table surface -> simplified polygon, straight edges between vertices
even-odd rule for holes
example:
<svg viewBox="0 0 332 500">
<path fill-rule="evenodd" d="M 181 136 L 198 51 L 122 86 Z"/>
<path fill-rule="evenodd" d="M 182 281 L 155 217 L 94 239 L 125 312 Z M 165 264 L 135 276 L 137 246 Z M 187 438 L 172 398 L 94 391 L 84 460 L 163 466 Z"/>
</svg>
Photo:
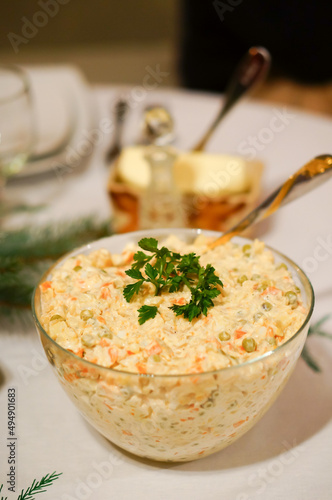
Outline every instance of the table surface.
<svg viewBox="0 0 332 500">
<path fill-rule="evenodd" d="M 284 391 L 272 407 L 255 427 L 227 449 L 198 461 L 180 464 L 162 464 L 137 458 L 121 451 L 97 433 L 80 415 L 66 396 L 47 363 L 33 326 L 9 325 L 0 327 L 0 482 L 6 482 L 6 475 L 9 470 L 7 441 L 7 389 L 16 388 L 17 406 L 17 490 L 28 487 L 32 480 L 54 471 L 63 473 L 46 492 L 36 496 L 45 499 L 135 499 L 248 500 L 264 499 L 287 500 L 331 500 L 332 386 L 332 342 L 316 336 L 308 341 L 308 346 L 322 368 L 322 373 L 314 373 L 301 359 Z M 332 121 L 318 115 L 310 115 L 291 109 L 259 104 L 251 101 L 239 105 L 219 129 L 209 145 L 209 150 L 257 156 L 265 162 L 264 195 L 313 156 L 331 151 Z M 331 274 L 332 268 L 332 233 L 331 229 L 332 187 L 331 182 L 285 208 L 265 224 L 259 226 L 258 233 L 265 241 L 289 256 L 306 269 L 316 292 L 316 305 L 313 322 L 331 312 L 332 300 Z M 46 208 L 35 214 L 12 218 L 7 225 L 11 227 L 25 222 L 40 223 L 96 213 L 101 218 L 109 216 L 110 210 L 105 188 L 107 175 L 104 156 L 112 135 L 106 132 L 86 162 L 86 169 L 75 169 L 68 175 L 54 176 L 47 179 L 33 179 L 8 186 L 7 196 L 25 202 L 48 203 Z M 212 119 L 220 102 L 216 96 L 172 90 L 150 91 L 142 98 L 133 97 L 129 89 L 122 88 L 132 99 L 125 140 L 129 143 L 137 138 L 137 126 L 143 107 L 153 102 L 160 102 L 169 106 L 177 125 L 177 146 L 189 148 Z M 100 129 L 103 118 L 108 118 L 111 104 L 121 89 L 101 86 L 91 89 L 95 112 L 93 128 Z M 16 500 L 18 493 L 7 493 L 5 485 L 2 494 Z M 326 322 L 326 331 L 332 333 L 332 320 Z"/>
</svg>

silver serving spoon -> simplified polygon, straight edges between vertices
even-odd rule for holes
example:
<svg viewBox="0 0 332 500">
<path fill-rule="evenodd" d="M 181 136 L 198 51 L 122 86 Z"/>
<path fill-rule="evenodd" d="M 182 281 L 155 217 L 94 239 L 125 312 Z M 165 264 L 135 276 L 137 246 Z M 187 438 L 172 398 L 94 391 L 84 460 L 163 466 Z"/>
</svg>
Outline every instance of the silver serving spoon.
<svg viewBox="0 0 332 500">
<path fill-rule="evenodd" d="M 174 138 L 174 122 L 172 117 L 167 109 L 159 104 L 154 106 L 149 106 L 144 110 L 142 128 L 143 142 L 147 144 L 153 144 L 163 146 L 172 142 Z"/>
<path fill-rule="evenodd" d="M 221 121 L 225 116 L 240 100 L 258 85 L 266 76 L 270 66 L 271 58 L 269 52 L 264 47 L 252 47 L 239 64 L 231 78 L 226 91 L 222 107 L 214 121 L 204 135 L 192 150 L 195 151 L 203 151 L 207 143 L 215 130 Z"/>
<path fill-rule="evenodd" d="M 325 154 L 315 157 L 292 175 L 264 201 L 255 209 L 231 229 L 215 240 L 209 246 L 209 250 L 229 241 L 234 236 L 238 235 L 250 226 L 268 217 L 275 212 L 281 207 L 307 193 L 327 180 L 332 174 L 332 155 Z"/>
</svg>

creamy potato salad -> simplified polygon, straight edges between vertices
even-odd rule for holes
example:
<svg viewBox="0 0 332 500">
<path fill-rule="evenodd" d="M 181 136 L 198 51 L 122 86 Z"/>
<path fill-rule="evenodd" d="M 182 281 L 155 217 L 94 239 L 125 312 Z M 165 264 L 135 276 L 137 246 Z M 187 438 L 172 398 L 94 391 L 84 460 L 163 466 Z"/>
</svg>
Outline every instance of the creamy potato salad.
<svg viewBox="0 0 332 500">
<path fill-rule="evenodd" d="M 190 321 L 182 316 L 176 316 L 171 306 L 186 304 L 190 301 L 190 291 L 187 285 L 172 293 L 166 290 L 156 296 L 152 283 L 144 283 L 137 294 L 127 303 L 122 292 L 126 286 L 136 281 L 124 272 L 131 267 L 137 247 L 134 243 L 129 245 L 120 254 L 112 254 L 103 249 L 69 258 L 53 271 L 49 279 L 40 285 L 42 313 L 40 319 L 42 325 L 49 336 L 64 348 L 93 363 L 121 371 L 148 374 L 194 374 L 212 371 L 239 364 L 262 355 L 288 340 L 302 326 L 307 314 L 307 309 L 302 300 L 300 291 L 284 263 L 276 263 L 273 254 L 258 240 L 243 246 L 230 242 L 211 250 L 207 249 L 207 238 L 200 235 L 193 244 L 187 244 L 173 236 L 161 243 L 172 251 L 184 254 L 192 252 L 200 256 L 200 265 L 212 264 L 223 285 L 217 285 L 220 292 L 213 300 L 214 306 L 209 308 L 206 315 L 202 314 Z M 141 325 L 138 320 L 138 309 L 143 305 L 156 306 L 159 310 L 155 316 Z"/>
</svg>

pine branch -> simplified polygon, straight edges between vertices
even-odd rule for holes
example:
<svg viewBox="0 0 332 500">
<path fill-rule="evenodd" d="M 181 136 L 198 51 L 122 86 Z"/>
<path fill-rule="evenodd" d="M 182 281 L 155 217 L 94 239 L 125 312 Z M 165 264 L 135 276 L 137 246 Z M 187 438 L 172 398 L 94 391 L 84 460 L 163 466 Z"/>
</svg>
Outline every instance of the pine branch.
<svg viewBox="0 0 332 500">
<path fill-rule="evenodd" d="M 8 215 L 12 215 L 16 213 L 31 213 L 36 212 L 46 207 L 46 205 L 45 204 L 33 205 L 22 204 L 18 205 L 14 205 L 14 206 L 5 204 L 4 206 L 0 206 L 0 218 L 4 217 Z"/>
<path fill-rule="evenodd" d="M 332 340 L 332 335 L 321 330 L 320 331 L 320 327 L 332 316 L 329 314 L 323 317 L 313 325 L 309 329 L 308 333 L 308 337 L 313 335 L 317 335 L 322 336 L 328 338 Z M 317 372 L 321 372 L 321 370 L 315 359 L 312 356 L 309 351 L 306 343 L 302 351 L 301 356 L 302 358 L 313 371 Z"/>
<path fill-rule="evenodd" d="M 23 489 L 17 499 L 18 500 L 34 500 L 33 494 L 34 495 L 45 492 L 47 487 L 51 486 L 55 480 L 57 480 L 62 473 L 54 472 L 50 474 L 46 474 L 40 481 L 36 481 L 36 479 L 34 479 L 30 487 L 24 491 Z"/>
<path fill-rule="evenodd" d="M 0 239 L 0 258 L 12 260 L 15 263 L 14 259 L 22 259 L 26 262 L 42 259 L 55 259 L 65 253 L 91 240 L 100 238 L 111 234 L 109 227 L 109 221 L 97 222 L 91 217 L 74 221 L 62 223 L 53 223 L 49 225 L 41 227 L 25 227 L 15 231 L 6 231 L 1 234 Z"/>
<path fill-rule="evenodd" d="M 8 497 L 4 497 L 2 495 L 0 500 L 8 500 Z M 0 487 L 0 493 L 1 493 L 3 486 L 3 484 L 1 484 Z"/>
<path fill-rule="evenodd" d="M 306 363 L 313 371 L 317 373 L 321 372 L 321 370 L 319 366 L 315 360 L 313 358 L 308 350 L 307 346 L 305 345 L 303 349 L 301 354 L 302 358 Z"/>
<path fill-rule="evenodd" d="M 331 316 L 331 314 L 326 314 L 328 315 L 325 315 L 313 325 L 309 328 L 308 336 L 315 334 L 324 334 L 325 336 L 325 332 L 320 331 L 320 326 L 322 326 Z"/>
<path fill-rule="evenodd" d="M 91 217 L 70 222 L 53 224 L 41 227 L 27 227 L 14 231 L 4 231 L 0 237 L 0 316 L 6 316 L 9 320 L 11 309 L 20 310 L 30 307 L 32 292 L 41 275 L 46 271 L 55 260 L 65 253 L 88 242 L 111 234 L 109 221 L 97 222 Z"/>
</svg>

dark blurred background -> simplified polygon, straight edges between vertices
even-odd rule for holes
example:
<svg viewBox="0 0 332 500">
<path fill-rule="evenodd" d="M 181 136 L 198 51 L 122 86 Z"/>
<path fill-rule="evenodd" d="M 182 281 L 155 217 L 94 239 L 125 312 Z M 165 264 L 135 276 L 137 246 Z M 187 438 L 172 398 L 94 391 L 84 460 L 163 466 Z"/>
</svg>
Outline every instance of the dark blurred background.
<svg viewBox="0 0 332 500">
<path fill-rule="evenodd" d="M 230 74 L 243 54 L 252 45 L 263 45 L 269 49 L 274 60 L 269 80 L 258 92 L 256 97 L 278 103 L 284 103 L 322 113 L 332 114 L 332 73 L 331 68 L 332 44 L 330 40 L 330 23 L 332 16 L 332 4 L 321 0 L 218 0 L 127 0 L 123 1 L 45 0 L 29 1 L 18 0 L 3 4 L 0 22 L 0 55 L 2 63 L 35 64 L 69 63 L 79 66 L 91 83 L 121 83 L 136 84 L 141 81 L 147 65 L 158 65 L 170 74 L 161 84 L 170 87 L 178 86 L 222 92 Z"/>
<path fill-rule="evenodd" d="M 165 71 L 169 71 L 170 75 L 164 84 L 171 86 L 178 84 L 176 65 L 176 46 L 179 18 L 178 0 L 153 1 L 149 0 L 92 0 L 37 0 L 15 0 L 15 2 L 5 2 L 2 6 L 2 13 L 0 17 L 0 57 L 3 64 L 8 62 L 30 64 L 67 63 L 79 65 L 90 82 L 119 83 L 137 84 L 145 73 L 144 66 L 159 64 Z M 11 32 L 25 38 L 22 29 L 28 24 L 26 20 L 34 23 L 43 21 L 43 16 L 36 17 L 37 12 L 45 12 L 44 5 L 59 11 L 52 16 L 46 14 L 49 20 L 45 26 L 37 27 L 38 32 L 25 43 L 18 40 L 17 54 L 11 44 L 16 42 L 15 37 L 7 38 Z"/>
</svg>

